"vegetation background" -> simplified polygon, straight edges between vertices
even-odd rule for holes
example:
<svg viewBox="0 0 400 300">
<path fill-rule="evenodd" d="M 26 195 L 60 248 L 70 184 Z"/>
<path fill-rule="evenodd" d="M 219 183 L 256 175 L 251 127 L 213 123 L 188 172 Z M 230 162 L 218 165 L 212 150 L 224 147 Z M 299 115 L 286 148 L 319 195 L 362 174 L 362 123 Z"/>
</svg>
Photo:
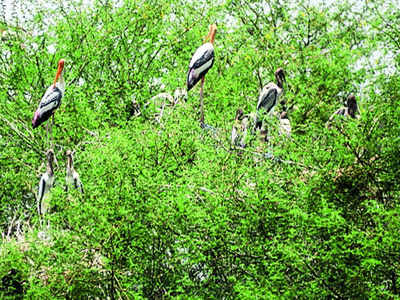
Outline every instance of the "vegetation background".
<svg viewBox="0 0 400 300">
<path fill-rule="evenodd" d="M 337 299 L 400 299 L 400 175 L 399 168 L 400 146 L 400 6 L 398 1 L 296 1 L 264 0 L 190 1 L 184 0 L 64 1 L 2 0 L 0 8 L 0 167 L 0 230 L 2 234 L 0 249 L 0 299 L 131 299 L 135 298 L 218 299 L 316 298 Z M 263 146 L 256 138 L 242 151 L 230 147 L 230 132 L 236 110 L 240 107 L 246 112 L 254 111 L 260 87 L 271 80 L 277 67 L 285 68 L 288 84 L 283 96 L 293 128 L 291 139 L 276 138 L 273 153 L 284 161 L 262 159 L 259 153 Z M 33 131 L 30 125 L 33 113 L 46 88 L 51 84 L 59 58 L 66 58 L 66 92 L 53 129 L 58 166 L 55 171 L 56 185 L 51 192 L 52 211 L 41 221 L 37 213 L 35 196 L 40 176 L 44 171 L 45 153 L 49 146 L 43 126 Z M 198 124 L 199 87 L 190 92 L 188 100 L 173 107 L 167 106 L 160 117 L 160 102 L 150 100 L 156 95 L 185 87 L 186 74 L 190 58 L 206 34 L 211 23 L 218 25 L 215 46 L 216 60 L 205 81 L 205 122 L 219 129 L 216 135 L 202 130 Z M 66 149 L 76 150 L 76 167 L 85 186 L 85 194 L 64 192 L 65 154 Z M 333 111 L 342 106 L 349 93 L 354 93 L 359 101 L 360 119 L 336 122 L 329 131 L 324 125 Z M 38 238 L 44 230 L 47 238 Z"/>
</svg>

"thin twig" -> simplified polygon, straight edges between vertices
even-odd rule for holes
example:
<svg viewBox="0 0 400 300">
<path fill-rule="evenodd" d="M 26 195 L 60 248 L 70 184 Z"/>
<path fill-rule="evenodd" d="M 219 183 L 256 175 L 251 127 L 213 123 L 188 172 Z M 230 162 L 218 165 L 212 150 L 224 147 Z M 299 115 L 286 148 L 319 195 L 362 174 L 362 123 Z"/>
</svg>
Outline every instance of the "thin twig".
<svg viewBox="0 0 400 300">
<path fill-rule="evenodd" d="M 43 152 L 37 149 L 41 148 L 36 144 L 33 144 L 31 140 L 31 139 L 24 134 L 19 130 L 17 128 L 14 123 L 11 122 L 5 118 L 3 118 L 3 119 L 14 133 L 23 140 L 26 144 L 26 146 L 40 155 L 44 154 L 43 153 Z"/>
</svg>

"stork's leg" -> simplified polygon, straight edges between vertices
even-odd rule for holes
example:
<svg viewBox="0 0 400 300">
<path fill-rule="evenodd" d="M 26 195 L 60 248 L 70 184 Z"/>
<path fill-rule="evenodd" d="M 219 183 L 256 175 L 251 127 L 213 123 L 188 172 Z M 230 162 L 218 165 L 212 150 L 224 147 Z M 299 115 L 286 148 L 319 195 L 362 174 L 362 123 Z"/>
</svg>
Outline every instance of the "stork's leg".
<svg viewBox="0 0 400 300">
<path fill-rule="evenodd" d="M 47 141 L 50 145 L 49 134 L 49 125 L 47 121 L 46 126 L 46 131 Z"/>
<path fill-rule="evenodd" d="M 51 143 L 51 148 L 53 148 L 53 137 L 52 130 L 54 123 L 54 112 L 52 115 L 52 122 L 50 126 Z"/>
<path fill-rule="evenodd" d="M 200 123 L 203 128 L 204 125 L 204 109 L 203 105 L 204 107 L 203 100 L 203 88 L 205 79 L 204 75 L 201 80 L 200 97 L 200 106 L 201 106 L 200 108 L 201 110 Z"/>
</svg>

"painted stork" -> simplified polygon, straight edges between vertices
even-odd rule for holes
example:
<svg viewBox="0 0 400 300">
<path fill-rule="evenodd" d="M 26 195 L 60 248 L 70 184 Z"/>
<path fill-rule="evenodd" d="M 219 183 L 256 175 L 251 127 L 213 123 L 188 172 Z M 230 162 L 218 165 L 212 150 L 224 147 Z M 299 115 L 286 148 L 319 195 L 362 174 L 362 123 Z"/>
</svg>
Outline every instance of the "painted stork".
<svg viewBox="0 0 400 300">
<path fill-rule="evenodd" d="M 233 146 L 238 146 L 244 149 L 246 145 L 245 140 L 246 142 L 247 133 L 249 122 L 249 116 L 244 114 L 243 110 L 239 108 L 236 113 L 236 115 L 232 129 L 231 136 L 231 142 Z"/>
<path fill-rule="evenodd" d="M 55 155 L 53 150 L 49 149 L 46 154 L 47 160 L 47 165 L 46 172 L 42 174 L 39 184 L 38 193 L 38 211 L 40 215 L 44 215 L 47 211 L 49 206 L 49 204 L 47 201 L 48 194 L 54 183 L 54 176 L 53 163 L 55 160 Z"/>
<path fill-rule="evenodd" d="M 275 76 L 277 84 L 271 82 L 264 86 L 260 93 L 256 109 L 257 111 L 257 116 L 255 124 L 255 130 L 260 132 L 261 140 L 266 142 L 269 138 L 267 125 L 263 121 L 263 116 L 265 113 L 270 116 L 272 115 L 275 108 L 281 95 L 282 95 L 284 89 L 283 82 L 286 82 L 284 70 L 282 68 L 278 68 L 275 72 Z"/>
<path fill-rule="evenodd" d="M 200 97 L 201 114 L 200 121 L 203 128 L 204 124 L 204 119 L 203 96 L 203 88 L 206 74 L 213 65 L 214 61 L 214 47 L 213 45 L 217 28 L 215 24 L 211 24 L 210 27 L 209 33 L 205 39 L 204 44 L 197 49 L 191 59 L 187 76 L 187 90 L 190 91 L 200 79 L 201 80 Z M 210 38 L 210 42 L 206 41 Z"/>
<path fill-rule="evenodd" d="M 342 116 L 346 118 L 350 117 L 354 119 L 356 118 L 356 114 L 358 110 L 358 107 L 356 99 L 354 95 L 350 94 L 347 98 L 347 102 L 346 103 L 347 107 L 344 107 L 340 108 L 331 115 L 327 123 L 327 127 L 330 128 L 335 117 L 338 116 Z"/>
<path fill-rule="evenodd" d="M 73 166 L 73 153 L 71 150 L 67 150 L 66 154 L 67 158 L 66 173 L 66 182 L 65 191 L 68 191 L 68 188 L 71 184 L 83 194 L 84 193 L 83 186 L 82 182 L 81 181 L 79 175 Z"/>
<path fill-rule="evenodd" d="M 258 102 L 256 108 L 258 112 L 258 115 L 264 110 L 271 116 L 274 110 L 274 109 L 277 104 L 279 99 L 283 92 L 283 82 L 286 82 L 284 71 L 282 68 L 278 68 L 275 73 L 275 77 L 278 84 L 271 82 L 264 86 L 259 96 Z M 262 121 L 260 121 L 260 116 L 257 117 L 256 127 L 261 130 L 262 125 Z"/>
<path fill-rule="evenodd" d="M 63 97 L 65 89 L 65 82 L 63 77 L 64 63 L 64 59 L 60 59 L 58 63 L 58 67 L 54 82 L 47 90 L 44 95 L 40 102 L 39 106 L 35 113 L 32 122 L 33 129 L 39 126 L 46 121 L 52 116 L 52 125 L 54 122 L 54 114 L 57 108 L 60 106 L 62 97 Z M 48 133 L 48 126 L 46 129 Z M 52 127 L 50 127 L 51 132 Z"/>
<path fill-rule="evenodd" d="M 280 122 L 279 131 L 279 135 L 289 137 L 291 136 L 291 126 L 289 118 L 288 120 L 287 112 L 285 111 L 283 111 L 280 116 Z"/>
</svg>

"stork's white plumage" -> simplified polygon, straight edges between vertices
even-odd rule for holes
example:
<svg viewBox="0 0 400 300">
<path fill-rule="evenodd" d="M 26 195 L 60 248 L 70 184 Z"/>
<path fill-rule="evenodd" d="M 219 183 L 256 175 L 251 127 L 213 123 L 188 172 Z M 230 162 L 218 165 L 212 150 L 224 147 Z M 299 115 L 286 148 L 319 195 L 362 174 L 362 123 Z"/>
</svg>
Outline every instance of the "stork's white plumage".
<svg viewBox="0 0 400 300">
<path fill-rule="evenodd" d="M 38 203 L 38 211 L 40 215 L 44 215 L 47 211 L 49 207 L 48 198 L 49 192 L 51 188 L 52 188 L 54 183 L 54 179 L 53 162 L 55 158 L 54 151 L 51 149 L 49 149 L 46 154 L 47 158 L 47 165 L 46 172 L 42 174 L 39 184 L 38 191 L 38 197 L 37 195 Z"/>
<path fill-rule="evenodd" d="M 56 75 L 54 82 L 46 91 L 44 95 L 39 104 L 38 108 L 34 114 L 32 122 L 33 129 L 37 127 L 50 118 L 54 113 L 56 109 L 60 106 L 62 97 L 63 97 L 65 89 L 65 82 L 63 76 L 64 65 L 64 61 L 62 58 L 58 63 L 58 67 Z"/>
<path fill-rule="evenodd" d="M 204 79 L 209 69 L 213 66 L 214 60 L 214 49 L 213 45 L 217 28 L 215 24 L 210 25 L 210 30 L 204 42 L 206 42 L 209 37 L 210 42 L 205 43 L 197 49 L 191 59 L 187 76 L 187 89 L 188 91 L 195 86 L 196 83 L 201 80 L 200 96 L 201 104 L 201 116 L 200 120 L 202 125 L 204 125 L 203 93 Z"/>
<path fill-rule="evenodd" d="M 213 66 L 214 60 L 214 49 L 213 44 L 209 42 L 204 44 L 197 49 L 192 58 L 189 65 L 189 69 L 187 77 L 187 87 L 188 91 L 204 76 L 205 76 L 209 69 Z"/>
<path fill-rule="evenodd" d="M 84 193 L 83 186 L 82 181 L 81 183 L 80 177 L 76 170 L 74 169 L 73 164 L 73 153 L 71 150 L 67 150 L 66 154 L 67 158 L 66 177 L 66 185 L 65 190 L 68 191 L 68 187 L 72 185 L 75 188 L 79 190 L 82 194 Z"/>
</svg>

